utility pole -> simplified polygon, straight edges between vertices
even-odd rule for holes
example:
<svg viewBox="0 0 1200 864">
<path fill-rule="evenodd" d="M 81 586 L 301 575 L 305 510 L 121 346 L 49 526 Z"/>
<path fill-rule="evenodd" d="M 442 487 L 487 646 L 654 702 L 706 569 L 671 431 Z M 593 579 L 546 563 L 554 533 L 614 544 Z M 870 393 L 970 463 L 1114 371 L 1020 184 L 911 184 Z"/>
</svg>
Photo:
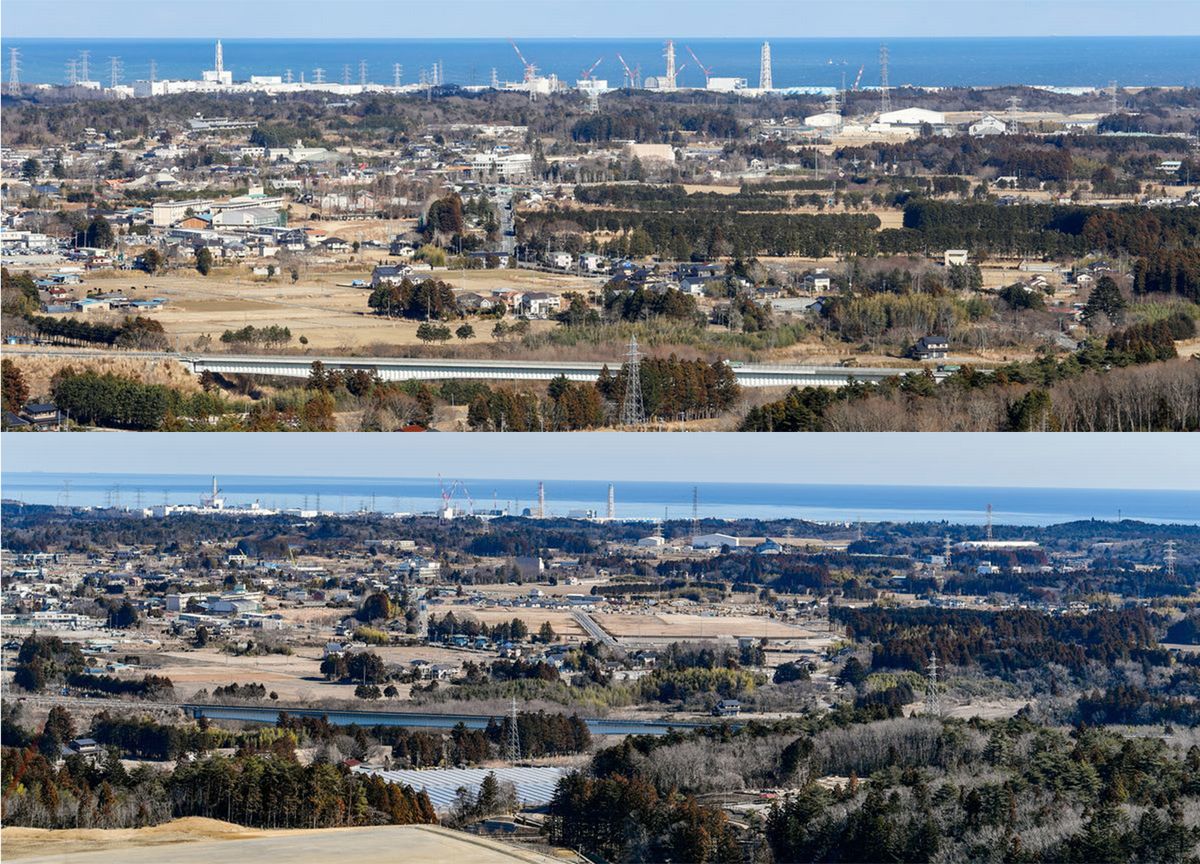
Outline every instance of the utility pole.
<svg viewBox="0 0 1200 864">
<path fill-rule="evenodd" d="M 636 426 L 643 425 L 646 421 L 640 378 L 640 363 L 641 355 L 638 350 L 638 344 L 635 336 L 631 336 L 626 356 L 625 372 L 626 382 L 621 420 L 623 426 Z"/>
</svg>

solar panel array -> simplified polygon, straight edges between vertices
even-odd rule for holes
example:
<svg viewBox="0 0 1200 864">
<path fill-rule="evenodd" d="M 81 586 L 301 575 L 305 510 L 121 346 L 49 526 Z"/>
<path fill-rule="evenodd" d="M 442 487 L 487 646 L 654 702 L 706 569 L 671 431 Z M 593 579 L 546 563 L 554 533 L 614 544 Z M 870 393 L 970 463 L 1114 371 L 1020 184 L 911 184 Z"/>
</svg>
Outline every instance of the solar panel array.
<svg viewBox="0 0 1200 864">
<path fill-rule="evenodd" d="M 566 768 L 547 766 L 521 767 L 403 770 L 385 770 L 372 768 L 354 767 L 354 772 L 378 776 L 388 782 L 408 785 L 417 791 L 424 790 L 437 811 L 447 811 L 453 806 L 457 798 L 457 789 L 465 787 L 477 796 L 484 778 L 491 772 L 501 784 L 510 783 L 515 787 L 518 801 L 524 806 L 541 806 L 550 802 L 559 780 L 570 771 Z"/>
</svg>

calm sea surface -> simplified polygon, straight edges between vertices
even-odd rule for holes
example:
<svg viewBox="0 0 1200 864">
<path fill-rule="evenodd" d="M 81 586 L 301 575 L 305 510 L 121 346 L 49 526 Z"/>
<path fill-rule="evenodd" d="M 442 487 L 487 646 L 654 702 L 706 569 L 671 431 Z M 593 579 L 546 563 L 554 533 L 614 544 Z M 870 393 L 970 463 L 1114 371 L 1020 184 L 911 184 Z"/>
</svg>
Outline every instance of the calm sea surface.
<svg viewBox="0 0 1200 864">
<path fill-rule="evenodd" d="M 985 86 L 1011 84 L 1104 87 L 1113 79 L 1122 85 L 1200 85 L 1200 37 L 899 38 L 886 40 L 890 53 L 890 81 L 893 86 Z M 494 68 L 500 81 L 521 79 L 523 68 L 507 39 L 483 40 L 266 40 L 224 39 L 224 66 L 240 81 L 252 75 L 284 75 L 289 68 L 297 81 L 303 73 L 309 81 L 318 66 L 331 81 L 359 80 L 359 63 L 365 60 L 368 81 L 392 84 L 395 64 L 402 65 L 402 83 L 417 83 L 421 71 L 441 62 L 447 84 L 487 84 Z M 66 83 L 66 63 L 89 51 L 89 78 L 110 84 L 111 58 L 120 58 L 122 82 L 148 78 L 154 60 L 158 79 L 197 79 L 202 70 L 213 68 L 214 40 L 13 39 L 4 39 L 4 80 L 8 80 L 7 48 L 20 48 L 23 82 Z M 861 65 L 863 88 L 879 85 L 879 38 L 796 39 L 771 39 L 775 87 L 835 87 L 853 83 Z M 645 76 L 664 73 L 663 40 L 518 39 L 523 54 L 545 74 L 554 73 L 571 84 L 599 58 L 594 76 L 620 87 L 623 75 L 617 53 Z M 680 39 L 676 41 L 677 65 L 687 63 L 678 79 L 681 86 L 703 86 L 704 76 L 687 47 L 718 77 L 745 77 L 752 87 L 758 84 L 760 39 Z"/>
<path fill-rule="evenodd" d="M 835 521 L 945 521 L 981 525 L 990 502 L 996 523 L 1041 525 L 1080 519 L 1134 518 L 1149 521 L 1200 524 L 1200 491 L 1105 490 L 710 483 L 679 483 L 614 481 L 617 518 L 690 518 L 694 487 L 699 494 L 699 513 L 706 517 L 800 518 Z M 385 478 L 221 476 L 218 483 L 230 506 L 254 503 L 273 508 L 311 507 L 337 511 L 432 512 L 441 500 L 441 486 L 436 478 Z M 4 472 L 2 487 L 3 498 L 39 504 L 146 506 L 164 503 L 197 504 L 201 495 L 211 489 L 212 477 L 201 475 L 75 474 Z M 537 480 L 466 479 L 454 484 L 453 500 L 458 508 L 482 511 L 497 506 L 515 512 L 536 505 Z M 566 515 L 570 510 L 587 509 L 606 512 L 607 482 L 555 480 L 545 482 L 546 508 L 550 515 Z"/>
</svg>

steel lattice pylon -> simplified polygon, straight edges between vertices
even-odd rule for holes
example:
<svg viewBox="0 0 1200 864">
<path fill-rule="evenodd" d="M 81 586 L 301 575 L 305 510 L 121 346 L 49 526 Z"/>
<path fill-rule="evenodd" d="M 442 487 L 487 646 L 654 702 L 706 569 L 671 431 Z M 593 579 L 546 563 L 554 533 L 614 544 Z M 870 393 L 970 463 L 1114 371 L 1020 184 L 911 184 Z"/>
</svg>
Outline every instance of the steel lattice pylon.
<svg viewBox="0 0 1200 864">
<path fill-rule="evenodd" d="M 639 352 L 636 337 L 631 337 L 626 355 L 625 372 L 626 383 L 621 418 L 622 425 L 629 426 L 643 425 L 646 420 L 640 378 L 640 362 L 641 356 Z"/>
</svg>

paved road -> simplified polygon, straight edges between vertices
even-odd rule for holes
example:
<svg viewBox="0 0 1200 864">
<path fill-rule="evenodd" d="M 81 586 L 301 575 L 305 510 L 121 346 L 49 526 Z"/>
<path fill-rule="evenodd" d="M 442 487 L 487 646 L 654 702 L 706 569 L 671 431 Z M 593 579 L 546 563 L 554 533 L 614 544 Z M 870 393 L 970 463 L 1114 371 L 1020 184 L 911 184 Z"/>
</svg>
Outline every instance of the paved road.
<svg viewBox="0 0 1200 864">
<path fill-rule="evenodd" d="M 617 643 L 615 639 L 596 622 L 587 612 L 580 610 L 573 610 L 572 615 L 577 624 L 590 636 L 594 639 L 610 647 L 616 647 Z"/>
<path fill-rule="evenodd" d="M 313 362 L 319 361 L 330 371 L 340 369 L 371 369 L 383 380 L 522 380 L 545 381 L 561 376 L 573 381 L 594 381 L 606 364 L 612 372 L 621 366 L 618 358 L 610 363 L 579 361 L 554 362 L 529 360 L 465 360 L 436 358 L 279 355 L 185 354 L 170 352 L 99 352 L 94 350 L 63 348 L 41 349 L 5 345 L 4 353 L 82 358 L 108 355 L 155 361 L 174 360 L 186 365 L 192 373 L 251 374 L 298 378 L 308 378 Z M 919 367 L 783 366 L 739 363 L 730 365 L 739 384 L 747 388 L 805 386 L 842 387 L 852 380 L 867 383 L 877 383 L 885 379 L 919 371 Z M 940 381 L 949 374 L 934 370 L 934 377 Z"/>
</svg>

